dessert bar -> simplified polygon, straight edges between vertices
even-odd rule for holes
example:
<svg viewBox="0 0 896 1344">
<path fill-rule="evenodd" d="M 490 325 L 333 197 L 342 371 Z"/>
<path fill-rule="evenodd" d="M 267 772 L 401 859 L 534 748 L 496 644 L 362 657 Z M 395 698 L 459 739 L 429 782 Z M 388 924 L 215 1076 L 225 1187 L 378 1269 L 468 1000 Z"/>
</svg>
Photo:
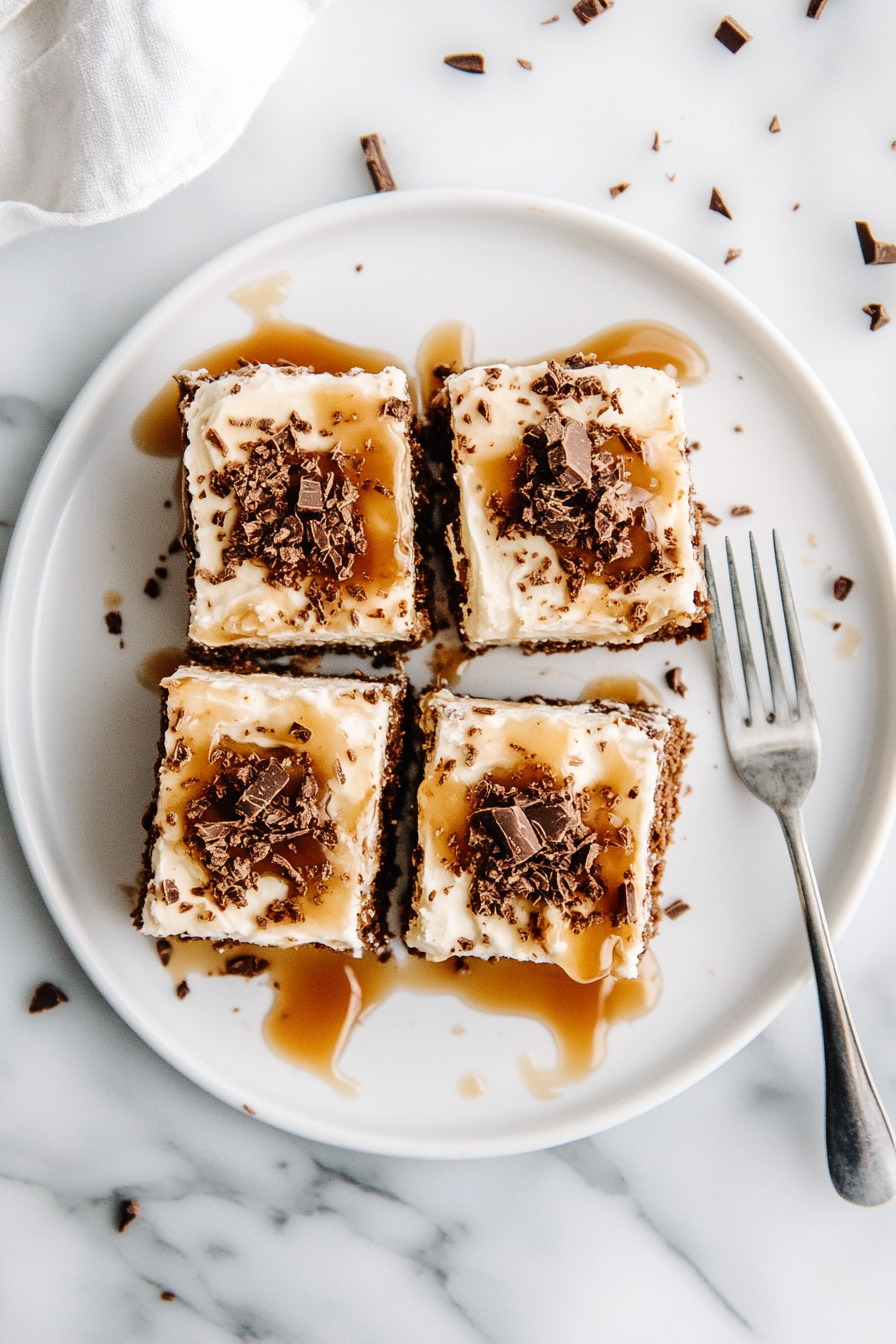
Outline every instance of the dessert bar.
<svg viewBox="0 0 896 1344">
<path fill-rule="evenodd" d="M 418 847 L 416 881 L 407 944 L 435 962 L 455 956 L 558 963 L 574 980 L 586 982 L 608 975 L 635 978 L 639 958 L 655 929 L 664 857 L 678 809 L 678 793 L 684 760 L 692 743 L 683 721 L 658 708 L 599 702 L 579 704 L 498 701 L 460 697 L 441 689 L 425 696 L 421 709 L 425 748 L 424 774 L 418 793 Z"/>
</svg>

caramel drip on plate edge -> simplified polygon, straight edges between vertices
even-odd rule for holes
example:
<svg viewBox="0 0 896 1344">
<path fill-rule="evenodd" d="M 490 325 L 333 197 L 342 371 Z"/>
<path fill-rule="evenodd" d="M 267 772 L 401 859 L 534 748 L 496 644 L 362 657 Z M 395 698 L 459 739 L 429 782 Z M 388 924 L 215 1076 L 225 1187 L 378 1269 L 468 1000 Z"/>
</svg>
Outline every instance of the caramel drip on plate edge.
<svg viewBox="0 0 896 1344">
<path fill-rule="evenodd" d="M 227 964 L 240 955 L 262 957 L 275 998 L 263 1025 L 269 1048 L 291 1063 L 314 1074 L 348 1097 L 358 1094 L 358 1084 L 341 1073 L 340 1060 L 354 1029 L 372 1009 L 396 992 L 451 995 L 482 1012 L 535 1018 L 552 1032 L 558 1049 L 554 1068 L 541 1068 L 529 1052 L 518 1061 L 523 1081 L 535 1096 L 547 1099 L 588 1076 L 604 1059 L 609 1028 L 616 1020 L 639 1018 L 651 1010 L 662 991 L 659 967 L 650 949 L 642 957 L 637 980 L 602 979 L 580 984 L 559 967 L 506 960 L 432 963 L 415 957 L 393 957 L 384 963 L 367 954 L 357 959 L 318 946 L 288 949 L 230 946 L 219 951 L 209 941 L 173 939 L 167 969 L 177 986 L 191 973 L 227 975 Z M 373 373 L 402 362 L 383 350 L 346 343 L 282 318 L 279 309 L 287 296 L 288 272 L 258 279 L 229 296 L 254 319 L 250 332 L 183 361 L 183 366 L 221 375 L 242 359 L 273 363 L 281 358 L 322 372 L 341 373 L 357 367 Z M 706 378 L 709 363 L 697 345 L 679 331 L 658 322 L 642 321 L 611 326 L 572 345 L 518 362 L 536 363 L 549 358 L 560 362 L 580 352 L 608 362 L 666 369 L 687 386 Z M 417 358 L 418 387 L 424 408 L 440 385 L 444 369 L 460 371 L 472 363 L 473 335 L 463 322 L 441 322 L 423 340 Z M 152 456 L 180 458 L 183 448 L 178 411 L 178 389 L 172 378 L 133 422 L 132 437 L 138 449 Z M 657 690 L 641 678 L 610 677 L 591 682 L 581 699 L 612 699 L 624 702 L 661 704 Z M 137 674 L 141 684 L 151 690 L 180 663 L 180 650 L 164 648 L 144 659 Z M 432 659 L 435 680 L 455 681 L 466 656 L 452 646 L 437 647 Z M 458 1084 L 462 1095 L 473 1098 L 484 1089 L 478 1075 L 469 1074 Z"/>
</svg>

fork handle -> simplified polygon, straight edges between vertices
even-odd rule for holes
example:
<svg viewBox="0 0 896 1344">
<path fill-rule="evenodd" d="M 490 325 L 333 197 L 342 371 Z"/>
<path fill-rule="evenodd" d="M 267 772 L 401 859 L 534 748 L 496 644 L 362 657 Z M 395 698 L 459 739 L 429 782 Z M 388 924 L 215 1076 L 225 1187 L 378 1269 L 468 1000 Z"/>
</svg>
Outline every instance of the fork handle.
<svg viewBox="0 0 896 1344">
<path fill-rule="evenodd" d="M 818 992 L 824 1049 L 826 1082 L 826 1139 L 828 1166 L 833 1184 L 841 1197 L 857 1205 L 878 1206 L 890 1200 L 896 1192 L 896 1140 L 881 1100 L 874 1085 L 857 1036 L 839 974 L 826 919 L 808 849 L 801 810 L 780 811 L 778 815 L 791 855 L 807 929 Z"/>
</svg>

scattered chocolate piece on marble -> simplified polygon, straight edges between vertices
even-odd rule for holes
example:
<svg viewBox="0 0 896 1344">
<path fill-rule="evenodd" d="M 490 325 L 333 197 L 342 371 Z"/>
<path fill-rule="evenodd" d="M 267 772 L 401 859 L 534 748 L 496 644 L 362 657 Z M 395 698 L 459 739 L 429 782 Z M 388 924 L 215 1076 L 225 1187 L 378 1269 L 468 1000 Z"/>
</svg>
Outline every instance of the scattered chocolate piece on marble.
<svg viewBox="0 0 896 1344">
<path fill-rule="evenodd" d="M 397 185 L 385 155 L 384 148 L 379 134 L 373 133 L 359 138 L 370 175 L 376 192 L 397 190 Z M 360 266 L 355 268 L 360 270 Z"/>
<path fill-rule="evenodd" d="M 447 56 L 443 59 L 445 64 L 453 68 L 470 73 L 485 74 L 485 63 L 484 56 L 480 53 L 460 53 Z"/>
<path fill-rule="evenodd" d="M 827 0 L 810 0 L 807 12 L 807 17 L 814 19 L 818 19 L 826 5 Z"/>
<path fill-rule="evenodd" d="M 612 199 L 614 199 L 628 189 L 631 184 L 628 182 L 621 182 L 610 188 L 609 193 Z"/>
<path fill-rule="evenodd" d="M 661 140 L 659 131 L 655 131 L 655 135 L 652 147 L 655 152 L 659 152 L 661 148 Z"/>
<path fill-rule="evenodd" d="M 730 220 L 734 218 L 717 188 L 713 186 L 709 207 L 710 210 L 720 214 Z"/>
<path fill-rule="evenodd" d="M 164 1290 L 160 1292 L 160 1299 L 164 1301 L 176 1301 L 176 1294 L 169 1290 Z"/>
<path fill-rule="evenodd" d="M 668 906 L 664 908 L 663 912 L 665 916 L 673 920 L 678 918 L 685 913 L 689 911 L 691 907 L 684 901 L 677 899 Z"/>
<path fill-rule="evenodd" d="M 724 264 L 728 264 L 737 259 L 742 255 L 742 249 L 738 248 L 731 248 L 727 253 Z"/>
<path fill-rule="evenodd" d="M 870 330 L 875 331 L 888 324 L 891 319 L 884 305 L 880 303 L 870 303 L 863 307 L 863 311 L 870 319 Z"/>
<path fill-rule="evenodd" d="M 157 578 L 152 576 L 146 580 L 143 590 L 144 594 L 153 599 L 158 598 L 161 592 L 161 587 Z"/>
<path fill-rule="evenodd" d="M 832 590 L 835 600 L 843 602 L 854 587 L 854 580 L 848 577 L 841 575 L 834 581 Z"/>
<path fill-rule="evenodd" d="M 177 984 L 175 991 L 177 997 L 181 1000 L 185 999 L 190 992 L 189 985 L 185 979 Z"/>
<path fill-rule="evenodd" d="M 676 178 L 676 173 L 668 173 L 666 175 L 668 180 L 673 183 Z"/>
<path fill-rule="evenodd" d="M 582 25 L 586 25 L 604 13 L 613 6 L 615 0 L 580 0 L 572 7 L 572 11 Z"/>
<path fill-rule="evenodd" d="M 243 1104 L 242 1108 L 245 1112 L 251 1116 L 255 1116 L 257 1113 L 254 1109 L 247 1104 Z"/>
<path fill-rule="evenodd" d="M 752 507 L 748 505 L 738 505 L 731 508 L 731 517 L 739 517 L 751 515 L 753 511 Z"/>
<path fill-rule="evenodd" d="M 839 631 L 842 627 L 842 622 L 833 622 L 832 625 L 832 630 L 835 632 Z"/>
<path fill-rule="evenodd" d="M 752 40 L 752 36 L 730 15 L 722 19 L 715 33 L 715 38 L 728 50 L 732 53 L 737 53 L 748 42 Z"/>
<path fill-rule="evenodd" d="M 792 208 L 794 212 L 799 210 L 801 208 L 801 204 L 802 203 L 796 202 Z"/>
<path fill-rule="evenodd" d="M 133 1199 L 128 1199 L 121 1202 L 118 1212 L 117 1223 L 117 1229 L 119 1233 L 124 1232 L 136 1219 L 140 1212 L 140 1205 L 138 1201 Z"/>
<path fill-rule="evenodd" d="M 896 244 L 877 241 L 872 234 L 869 225 L 863 221 L 856 221 L 855 225 L 865 265 L 896 264 Z"/>
<path fill-rule="evenodd" d="M 777 114 L 773 116 L 768 128 L 771 133 L 779 133 L 782 128 Z"/>
<path fill-rule="evenodd" d="M 696 506 L 702 521 L 713 527 L 720 526 L 722 521 L 720 517 L 711 512 L 706 506 L 698 502 Z"/>
<path fill-rule="evenodd" d="M 554 15 L 540 22 L 540 26 L 544 26 L 552 24 L 558 21 L 560 17 L 559 14 L 554 14 Z"/>
<path fill-rule="evenodd" d="M 700 441 L 692 440 L 694 441 L 688 441 L 688 451 L 700 451 L 702 446 Z"/>
<path fill-rule="evenodd" d="M 107 611 L 104 617 L 108 633 L 115 635 L 121 635 L 123 624 L 121 612 L 117 610 Z"/>
<path fill-rule="evenodd" d="M 49 982 L 44 982 L 37 986 L 32 995 L 28 1010 L 29 1014 L 37 1014 L 54 1008 L 68 1001 L 68 997 L 61 989 Z"/>
<path fill-rule="evenodd" d="M 533 67 L 532 62 L 526 59 L 522 58 L 517 58 L 517 62 L 524 70 L 531 71 Z"/>
<path fill-rule="evenodd" d="M 734 432 L 739 433 L 743 433 L 743 426 L 737 424 L 732 428 L 734 428 Z"/>
<path fill-rule="evenodd" d="M 680 667 L 674 667 L 665 672 L 665 679 L 670 689 L 682 698 L 684 698 L 687 692 L 687 688 L 682 678 L 682 672 Z"/>
</svg>

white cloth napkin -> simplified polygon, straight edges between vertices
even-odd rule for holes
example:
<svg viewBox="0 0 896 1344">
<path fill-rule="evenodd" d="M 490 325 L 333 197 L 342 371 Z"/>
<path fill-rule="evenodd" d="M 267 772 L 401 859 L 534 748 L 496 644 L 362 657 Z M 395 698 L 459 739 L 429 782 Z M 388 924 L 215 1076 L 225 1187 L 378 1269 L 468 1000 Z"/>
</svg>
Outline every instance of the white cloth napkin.
<svg viewBox="0 0 896 1344">
<path fill-rule="evenodd" d="M 0 244 L 46 225 L 97 223 L 138 211 L 206 169 L 230 147 L 288 61 L 313 18 L 328 0 L 0 0 Z"/>
</svg>

